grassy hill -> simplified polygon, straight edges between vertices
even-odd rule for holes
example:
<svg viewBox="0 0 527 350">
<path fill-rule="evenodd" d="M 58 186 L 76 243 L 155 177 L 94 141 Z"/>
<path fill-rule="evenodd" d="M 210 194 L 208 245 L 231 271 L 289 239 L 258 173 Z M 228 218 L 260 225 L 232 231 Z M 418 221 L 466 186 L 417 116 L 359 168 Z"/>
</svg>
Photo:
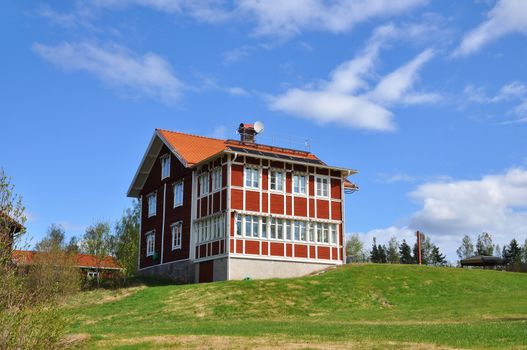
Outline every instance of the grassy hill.
<svg viewBox="0 0 527 350">
<path fill-rule="evenodd" d="M 70 329 L 71 334 L 84 335 L 90 347 L 129 349 L 160 348 L 231 349 L 255 348 L 328 349 L 350 348 L 365 349 L 437 349 L 460 348 L 495 349 L 527 349 L 527 275 L 483 270 L 469 270 L 412 266 L 367 264 L 343 267 L 320 275 L 294 279 L 255 281 L 233 281 L 208 284 L 179 286 L 173 285 L 145 286 L 117 292 L 98 291 L 85 293 L 77 300 L 65 307 L 65 311 L 75 320 Z"/>
</svg>

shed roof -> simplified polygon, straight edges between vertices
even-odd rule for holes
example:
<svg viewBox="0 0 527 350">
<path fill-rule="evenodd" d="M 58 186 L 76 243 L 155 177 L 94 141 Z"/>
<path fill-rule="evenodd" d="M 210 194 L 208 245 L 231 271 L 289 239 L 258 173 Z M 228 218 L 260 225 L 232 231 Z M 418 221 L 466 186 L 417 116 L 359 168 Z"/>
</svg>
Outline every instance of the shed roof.
<svg viewBox="0 0 527 350">
<path fill-rule="evenodd" d="M 105 257 L 100 261 L 96 256 L 88 254 L 81 254 L 79 253 L 75 255 L 75 263 L 76 267 L 83 268 L 117 269 L 121 269 L 121 267 L 117 261 L 117 260 L 109 256 Z M 31 265 L 35 263 L 35 259 L 36 255 L 49 254 L 45 252 L 29 251 L 25 250 L 14 250 L 12 255 L 14 262 L 18 265 Z"/>
</svg>

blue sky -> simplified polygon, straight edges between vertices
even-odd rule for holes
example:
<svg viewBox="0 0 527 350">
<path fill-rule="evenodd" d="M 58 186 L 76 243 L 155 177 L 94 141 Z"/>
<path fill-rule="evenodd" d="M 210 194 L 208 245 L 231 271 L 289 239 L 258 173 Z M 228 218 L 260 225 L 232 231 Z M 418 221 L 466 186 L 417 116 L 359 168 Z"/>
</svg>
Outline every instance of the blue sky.
<svg viewBox="0 0 527 350">
<path fill-rule="evenodd" d="M 311 150 L 328 163 L 360 170 L 353 179 L 362 189 L 347 198 L 347 233 L 360 232 L 368 247 L 374 235 L 383 243 L 391 236 L 413 240 L 411 232 L 420 228 L 453 259 L 463 233 L 475 236 L 482 231 L 490 231 L 501 246 L 515 236 L 523 242 L 527 237 L 527 1 L 515 0 L 450 2 L 418 0 L 384 1 L 337 0 L 202 2 L 159 0 L 98 0 L 94 1 L 1 2 L 0 38 L 3 52 L 0 68 L 1 165 L 12 178 L 28 209 L 28 234 L 38 241 L 51 223 L 62 223 L 68 234 L 80 236 L 94 220 L 115 220 L 130 203 L 126 191 L 155 127 L 219 137 L 234 137 L 237 123 L 261 120 L 267 125 L 260 142 L 310 139 Z"/>
</svg>

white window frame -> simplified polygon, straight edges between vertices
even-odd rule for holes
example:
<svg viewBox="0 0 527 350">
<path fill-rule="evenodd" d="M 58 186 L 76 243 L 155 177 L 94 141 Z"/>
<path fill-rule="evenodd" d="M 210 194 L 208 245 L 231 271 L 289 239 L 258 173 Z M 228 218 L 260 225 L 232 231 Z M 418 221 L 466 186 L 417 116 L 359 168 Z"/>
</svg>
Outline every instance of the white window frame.
<svg viewBox="0 0 527 350">
<path fill-rule="evenodd" d="M 315 196 L 319 198 L 329 198 L 330 196 L 330 180 L 328 176 L 316 176 L 315 179 Z M 321 190 L 319 195 L 319 182 L 318 180 L 321 180 L 320 184 L 323 185 L 323 181 L 326 181 L 326 187 L 325 185 L 326 193 L 325 195 L 322 186 L 320 189 Z"/>
<path fill-rule="evenodd" d="M 210 193 L 210 189 L 209 187 L 210 183 L 210 179 L 209 172 L 203 172 L 205 173 L 200 174 L 199 178 L 200 190 L 200 197 L 202 197 L 207 195 Z M 206 186 L 203 185 L 206 184 Z M 203 190 L 206 189 L 206 191 Z M 206 178 L 206 182 L 205 180 Z"/>
<path fill-rule="evenodd" d="M 269 190 L 275 192 L 283 193 L 285 189 L 285 174 L 284 170 L 272 169 L 270 169 L 269 174 Z M 280 182 L 276 182 L 276 176 L 272 176 L 277 174 L 280 173 L 282 178 Z M 275 188 L 273 188 L 273 187 L 273 182 L 275 186 Z M 281 188 L 277 188 L 279 184 Z M 274 182 L 273 180 L 274 177 Z"/>
<path fill-rule="evenodd" d="M 293 193 L 296 195 L 307 195 L 308 181 L 308 175 L 304 173 L 293 173 L 292 181 Z M 302 192 L 299 180 L 302 176 L 304 179 L 304 187 Z M 298 192 L 295 188 L 295 179 L 297 179 L 298 183 Z"/>
<path fill-rule="evenodd" d="M 259 190 L 261 185 L 260 172 L 260 168 L 255 166 L 245 166 L 244 171 L 244 187 L 246 188 Z M 247 185 L 247 178 L 249 171 L 251 174 L 251 180 L 249 185 Z M 254 186 L 254 175 L 256 175 L 257 186 Z"/>
<path fill-rule="evenodd" d="M 222 167 L 217 167 L 215 168 L 214 168 L 211 174 L 212 174 L 212 191 L 215 192 L 220 191 L 222 188 Z"/>
<path fill-rule="evenodd" d="M 173 188 L 173 208 L 180 207 L 178 206 L 183 206 L 184 197 L 184 180 L 179 180 L 174 183 Z M 178 187 L 181 189 L 180 194 L 181 192 L 181 197 L 179 202 L 178 200 Z"/>
<path fill-rule="evenodd" d="M 146 232 L 145 237 L 146 235 L 146 257 L 149 257 L 154 255 L 155 253 L 155 230 L 150 231 Z"/>
<path fill-rule="evenodd" d="M 157 215 L 157 192 L 153 192 L 147 195 L 147 217 L 149 218 Z M 151 203 L 151 198 L 153 198 L 153 202 Z M 153 207 L 151 204 L 153 203 Z"/>
<path fill-rule="evenodd" d="M 170 226 L 172 237 L 172 250 L 181 249 L 182 243 L 182 226 L 183 222 L 181 221 L 177 221 Z"/>
<path fill-rule="evenodd" d="M 170 177 L 170 165 L 171 161 L 170 154 L 165 154 L 160 158 L 161 160 L 161 178 L 162 180 L 166 178 Z"/>
</svg>

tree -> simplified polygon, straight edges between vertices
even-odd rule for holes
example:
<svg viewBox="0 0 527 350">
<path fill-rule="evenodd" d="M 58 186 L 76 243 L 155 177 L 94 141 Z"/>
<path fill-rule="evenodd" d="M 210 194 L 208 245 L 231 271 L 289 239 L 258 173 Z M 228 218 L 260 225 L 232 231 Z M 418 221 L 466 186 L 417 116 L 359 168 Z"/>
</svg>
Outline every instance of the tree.
<svg viewBox="0 0 527 350">
<path fill-rule="evenodd" d="M 432 265 L 439 266 L 445 265 L 446 263 L 445 255 L 441 254 L 441 253 L 438 246 L 434 245 L 433 244 L 431 260 L 430 262 Z"/>
<path fill-rule="evenodd" d="M 399 263 L 400 258 L 399 253 L 399 246 L 398 242 L 395 237 L 391 237 L 388 243 L 387 254 L 387 261 L 390 263 L 395 264 Z"/>
<path fill-rule="evenodd" d="M 466 259 L 473 256 L 474 254 L 474 247 L 470 238 L 468 235 L 465 235 L 462 240 L 462 244 L 461 245 L 457 250 L 457 254 L 460 260 Z"/>
<path fill-rule="evenodd" d="M 488 256 L 492 256 L 494 252 L 494 248 L 492 240 L 491 234 L 487 233 L 488 232 L 483 232 L 478 236 L 476 245 L 476 249 L 477 255 Z"/>
<path fill-rule="evenodd" d="M 370 256 L 370 261 L 373 263 L 380 263 L 379 254 L 378 248 L 376 243 L 376 239 L 374 236 L 373 240 L 372 251 L 371 249 Z"/>
<path fill-rule="evenodd" d="M 526 265 L 527 263 L 527 238 L 524 243 L 523 250 L 523 261 Z"/>
<path fill-rule="evenodd" d="M 496 244 L 494 247 L 494 256 L 499 257 L 501 258 L 502 256 L 502 252 L 500 247 L 499 244 Z"/>
<path fill-rule="evenodd" d="M 365 260 L 364 245 L 360 238 L 358 234 L 354 234 L 349 237 L 349 238 L 346 244 L 346 248 L 347 256 L 351 257 L 351 261 L 354 262 L 364 261 Z"/>
<path fill-rule="evenodd" d="M 419 231 L 421 242 L 421 261 L 423 265 L 427 265 L 430 261 L 431 260 L 432 250 L 433 246 L 430 240 L 424 233 L 420 232 Z M 416 263 L 418 263 L 418 244 L 417 241 L 414 245 L 413 250 L 413 258 Z"/>
<path fill-rule="evenodd" d="M 381 263 L 387 263 L 387 257 L 386 248 L 384 245 L 380 245 L 379 243 L 377 250 L 378 250 L 378 262 Z"/>
<path fill-rule="evenodd" d="M 414 261 L 411 254 L 411 249 L 409 245 L 407 244 L 405 240 L 403 240 L 399 248 L 400 259 L 400 263 L 403 264 L 410 264 L 414 263 Z"/>
<path fill-rule="evenodd" d="M 42 252 L 60 251 L 64 250 L 65 246 L 65 233 L 64 228 L 60 225 L 52 224 L 48 229 L 45 237 L 39 242 L 35 245 L 35 250 Z"/>
<path fill-rule="evenodd" d="M 67 244 L 65 248 L 66 252 L 70 253 L 71 254 L 75 254 L 79 253 L 80 250 L 78 238 L 76 236 L 72 236 L 70 239 L 69 243 Z"/>
<path fill-rule="evenodd" d="M 123 269 L 124 277 L 127 278 L 134 276 L 137 270 L 137 266 L 139 250 L 140 209 L 139 202 L 134 201 L 132 208 L 126 209 L 121 218 L 115 225 L 115 254 L 119 262 Z"/>
<path fill-rule="evenodd" d="M 96 257 L 97 269 L 97 286 L 100 286 L 100 267 L 103 260 L 112 253 L 113 245 L 113 238 L 110 233 L 110 224 L 107 222 L 98 222 L 87 228 L 83 238 L 82 249 L 84 253 L 93 255 Z"/>
<path fill-rule="evenodd" d="M 518 242 L 513 238 L 508 246 L 504 246 L 503 254 L 503 258 L 507 261 L 507 263 L 512 265 L 516 264 L 521 263 L 522 255 L 522 250 L 518 244 Z"/>
<path fill-rule="evenodd" d="M 22 199 L 14 190 L 14 186 L 11 182 L 11 177 L 10 179 L 1 167 L 0 170 L 0 267 L 5 265 L 11 262 L 13 247 L 19 243 L 25 231 L 24 225 L 26 221 L 25 208 L 22 203 Z"/>
</svg>

